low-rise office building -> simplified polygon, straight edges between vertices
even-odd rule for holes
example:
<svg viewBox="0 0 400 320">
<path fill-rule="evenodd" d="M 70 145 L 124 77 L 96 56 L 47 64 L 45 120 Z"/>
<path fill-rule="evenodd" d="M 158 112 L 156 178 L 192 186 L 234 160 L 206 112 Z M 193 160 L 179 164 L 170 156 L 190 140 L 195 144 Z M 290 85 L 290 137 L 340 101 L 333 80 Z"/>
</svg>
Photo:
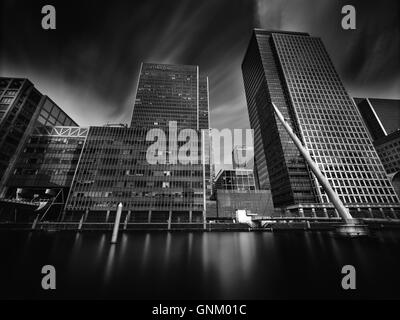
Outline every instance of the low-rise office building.
<svg viewBox="0 0 400 320">
<path fill-rule="evenodd" d="M 85 221 L 98 221 L 107 222 L 110 218 L 110 213 L 114 213 L 119 203 L 123 204 L 124 220 L 128 215 L 128 222 L 165 222 L 171 219 L 172 222 L 183 222 L 202 221 L 205 208 L 205 171 L 205 165 L 201 163 L 195 164 L 183 164 L 177 163 L 151 164 L 146 157 L 148 148 L 153 142 L 146 139 L 148 128 L 119 126 L 105 126 L 103 127 L 90 127 L 86 141 L 74 179 L 66 207 L 64 221 L 77 221 L 85 214 Z"/>
<path fill-rule="evenodd" d="M 265 216 L 272 216 L 274 213 L 274 209 L 270 190 L 258 190 L 253 171 L 249 169 L 234 169 L 230 170 L 221 170 L 216 177 L 214 187 L 213 198 L 216 199 L 217 207 L 217 219 L 234 219 L 235 217 L 236 210 L 245 210 L 250 213 Z"/>
<path fill-rule="evenodd" d="M 19 214 L 19 220 L 23 214 L 27 220 L 32 220 L 35 216 L 31 212 L 44 206 L 39 213 L 46 213 L 46 219 L 51 220 L 57 220 L 61 219 L 65 205 L 85 141 L 88 132 L 88 128 L 56 126 L 39 126 L 34 128 L 33 132 L 28 137 L 3 187 L 3 196 L 1 206 L 4 207 L 3 213 Z M 22 205 L 20 203 L 31 203 L 30 208 Z M 8 217 L 3 215 L 2 218 L 5 219 Z"/>
</svg>

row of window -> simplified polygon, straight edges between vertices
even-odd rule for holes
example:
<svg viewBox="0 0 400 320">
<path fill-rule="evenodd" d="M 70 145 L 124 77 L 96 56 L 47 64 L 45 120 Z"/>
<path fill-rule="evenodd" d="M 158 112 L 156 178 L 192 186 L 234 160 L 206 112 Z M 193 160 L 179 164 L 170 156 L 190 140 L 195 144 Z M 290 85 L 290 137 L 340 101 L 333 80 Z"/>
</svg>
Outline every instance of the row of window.
<svg viewBox="0 0 400 320">
<path fill-rule="evenodd" d="M 344 202 L 359 202 L 363 201 L 372 202 L 394 202 L 396 198 L 372 145 L 357 109 L 346 92 L 320 40 L 310 37 L 298 36 L 275 35 L 274 39 L 293 103 L 307 148 L 312 151 L 314 159 L 319 166 L 330 170 L 325 173 Z M 334 166 L 326 167 L 330 163 L 339 163 L 343 166 L 342 170 Z M 353 188 L 347 187 L 353 183 L 357 186 L 368 186 L 369 188 L 357 187 Z M 354 155 L 350 150 L 361 150 Z M 324 194 L 322 201 L 328 201 Z M 341 133 L 341 137 L 336 136 Z"/>
</svg>

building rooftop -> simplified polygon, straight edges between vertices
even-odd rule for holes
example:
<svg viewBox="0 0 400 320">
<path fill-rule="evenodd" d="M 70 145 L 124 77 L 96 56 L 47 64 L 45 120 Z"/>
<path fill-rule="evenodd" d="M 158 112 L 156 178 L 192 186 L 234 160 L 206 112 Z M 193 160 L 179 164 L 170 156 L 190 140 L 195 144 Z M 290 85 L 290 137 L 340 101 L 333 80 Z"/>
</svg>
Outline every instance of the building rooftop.
<svg viewBox="0 0 400 320">
<path fill-rule="evenodd" d="M 280 30 L 269 30 L 257 28 L 255 28 L 252 30 L 256 33 L 263 34 L 272 34 L 277 33 L 282 34 L 295 35 L 310 36 L 310 34 L 305 32 L 286 31 Z"/>
</svg>

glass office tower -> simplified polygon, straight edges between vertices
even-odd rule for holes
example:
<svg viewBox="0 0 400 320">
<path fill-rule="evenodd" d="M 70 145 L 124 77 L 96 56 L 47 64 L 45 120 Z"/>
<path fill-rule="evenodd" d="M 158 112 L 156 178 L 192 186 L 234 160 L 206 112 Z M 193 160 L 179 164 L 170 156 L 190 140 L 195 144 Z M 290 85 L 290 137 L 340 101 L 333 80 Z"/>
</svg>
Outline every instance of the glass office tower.
<svg viewBox="0 0 400 320">
<path fill-rule="evenodd" d="M 381 138 L 374 141 L 374 146 L 384 166 L 387 173 L 392 174 L 400 171 L 400 130 L 391 133 L 386 136 Z"/>
<path fill-rule="evenodd" d="M 37 126 L 53 126 L 57 125 L 64 126 L 78 126 L 75 122 L 59 107 L 48 97 L 40 93 L 28 79 L 16 78 L 0 78 L 0 190 L 2 197 L 6 193 L 5 184 L 15 164 L 27 138 Z"/>
<path fill-rule="evenodd" d="M 11 159 L 15 152 L 40 102 L 42 95 L 33 86 L 31 82 L 26 79 L 4 78 L 0 78 L 0 179 L 3 177 Z"/>
<path fill-rule="evenodd" d="M 400 100 L 388 99 L 364 98 L 354 98 L 365 123 L 373 140 L 373 144 L 384 166 L 386 171 L 390 177 L 395 173 L 400 172 Z"/>
<path fill-rule="evenodd" d="M 315 203 L 316 199 L 311 177 L 304 160 L 283 127 L 275 117 L 272 107 L 268 107 L 268 103 L 273 100 L 287 120 L 289 120 L 292 127 L 298 132 L 298 127 L 293 119 L 293 109 L 289 107 L 290 101 L 279 67 L 279 60 L 271 44 L 272 34 L 259 30 L 255 30 L 250 42 L 242 67 L 246 97 L 248 105 L 250 122 L 251 126 L 254 131 L 254 146 L 255 168 L 261 189 L 271 189 L 275 206 L 279 207 L 297 203 Z"/>
<path fill-rule="evenodd" d="M 251 125 L 255 132 L 255 166 L 262 186 L 271 188 L 275 207 L 282 207 L 295 204 L 308 203 L 328 203 L 329 199 L 309 169 L 274 113 L 271 103 L 275 103 L 309 152 L 341 199 L 348 206 L 396 206 L 399 201 L 387 177 L 381 162 L 374 148 L 357 108 L 345 89 L 321 40 L 304 33 L 278 32 L 255 29 L 242 64 L 242 69 Z"/>
<path fill-rule="evenodd" d="M 163 64 L 143 63 L 141 67 L 134 108 L 131 123 L 131 127 L 168 127 L 169 121 L 176 121 L 179 129 L 193 129 L 198 130 L 205 129 L 209 129 L 208 82 L 208 78 L 200 75 L 198 66 L 184 65 L 169 65 Z"/>
<path fill-rule="evenodd" d="M 400 129 L 400 99 L 367 98 L 358 98 L 354 97 L 354 100 L 357 105 L 360 112 L 366 125 L 370 132 L 373 140 L 375 140 Z"/>
<path fill-rule="evenodd" d="M 200 76 L 198 66 L 170 65 L 143 63 L 140 72 L 134 108 L 130 127 L 118 126 L 90 127 L 89 131 L 67 203 L 65 220 L 79 220 L 85 211 L 85 221 L 108 221 L 119 202 L 123 204 L 124 219 L 128 222 L 164 222 L 168 220 L 175 222 L 204 221 L 206 206 L 206 198 L 211 194 L 209 156 L 209 142 L 207 138 L 209 126 L 208 99 L 208 79 Z M 178 141 L 173 137 L 178 137 L 182 130 L 190 130 L 193 145 L 197 148 L 196 161 L 186 164 L 178 160 L 172 161 L 173 149 L 178 150 L 188 141 Z M 166 161 L 162 163 L 150 163 L 147 157 L 147 151 L 156 141 L 164 145 L 157 151 L 159 155 L 165 156 Z"/>
<path fill-rule="evenodd" d="M 358 107 L 360 113 L 371 136 L 372 140 L 376 140 L 384 137 L 388 134 L 380 119 L 376 112 L 374 107 L 368 99 L 363 99 L 355 98 L 354 100 Z"/>
</svg>

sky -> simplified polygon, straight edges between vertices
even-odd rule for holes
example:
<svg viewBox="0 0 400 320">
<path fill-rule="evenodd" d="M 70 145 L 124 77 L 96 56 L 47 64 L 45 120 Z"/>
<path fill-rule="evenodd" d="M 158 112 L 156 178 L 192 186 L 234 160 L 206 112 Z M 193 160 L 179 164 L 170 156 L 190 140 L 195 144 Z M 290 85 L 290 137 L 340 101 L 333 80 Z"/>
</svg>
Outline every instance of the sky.
<svg viewBox="0 0 400 320">
<path fill-rule="evenodd" d="M 82 126 L 110 123 L 130 123 L 137 80 L 141 62 L 148 62 L 199 65 L 201 73 L 209 76 L 210 94 L 211 128 L 249 128 L 249 123 L 241 71 L 241 63 L 250 38 L 252 28 L 307 32 L 312 36 L 321 37 L 350 95 L 357 97 L 400 98 L 400 7 L 399 0 L 362 1 L 320 0 L 231 0 L 193 1 L 189 0 L 103 1 L 86 0 L 74 1 L 2 0 L 0 6 L 0 76 L 21 77 L 29 78 L 41 92 L 51 98 Z M 56 9 L 56 30 L 42 30 L 41 25 L 41 7 L 51 3 Z M 341 26 L 341 8 L 348 3 L 356 8 L 356 30 L 343 30 Z"/>
</svg>

